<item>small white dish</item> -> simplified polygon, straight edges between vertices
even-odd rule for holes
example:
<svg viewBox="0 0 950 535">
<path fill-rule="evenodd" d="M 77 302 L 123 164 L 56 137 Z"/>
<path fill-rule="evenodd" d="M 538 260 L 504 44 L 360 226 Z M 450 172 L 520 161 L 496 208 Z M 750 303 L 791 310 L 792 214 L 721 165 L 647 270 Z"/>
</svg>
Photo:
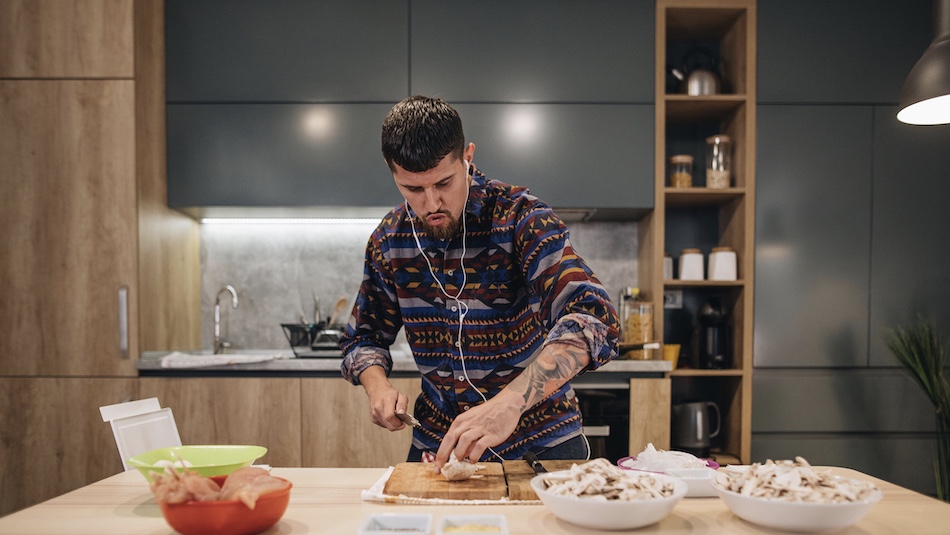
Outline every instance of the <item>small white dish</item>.
<svg viewBox="0 0 950 535">
<path fill-rule="evenodd" d="M 366 518 L 359 531 L 359 535 L 392 535 L 396 534 L 407 535 L 430 535 L 433 518 L 431 514 L 404 514 L 388 513 L 386 514 L 371 514 Z"/>
<path fill-rule="evenodd" d="M 685 482 L 687 486 L 687 492 L 686 497 L 715 497 L 718 495 L 713 485 L 716 475 L 716 471 L 709 468 L 694 468 L 690 469 L 669 469 L 664 473 L 678 478 Z"/>
<path fill-rule="evenodd" d="M 505 535 L 509 534 L 505 515 L 479 514 L 481 515 L 452 515 L 443 517 L 439 526 L 438 535 L 471 535 L 489 533 Z"/>
</svg>

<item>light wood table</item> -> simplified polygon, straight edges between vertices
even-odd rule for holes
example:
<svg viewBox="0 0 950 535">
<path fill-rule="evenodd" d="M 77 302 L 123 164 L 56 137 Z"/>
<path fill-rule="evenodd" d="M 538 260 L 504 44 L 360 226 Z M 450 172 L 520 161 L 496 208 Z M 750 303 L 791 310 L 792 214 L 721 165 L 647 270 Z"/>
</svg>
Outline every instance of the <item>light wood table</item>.
<svg viewBox="0 0 950 535">
<path fill-rule="evenodd" d="M 385 473 L 384 469 L 356 468 L 274 468 L 273 474 L 290 480 L 294 483 L 290 505 L 282 520 L 267 533 L 294 534 L 315 533 L 338 534 L 355 534 L 363 521 L 370 513 L 432 513 L 435 525 L 445 515 L 456 514 L 493 513 L 506 515 L 511 535 L 562 534 L 579 534 L 592 532 L 560 521 L 542 505 L 431 506 L 382 504 L 361 501 L 360 492 L 370 487 Z M 83 535 L 137 534 L 164 535 L 174 533 L 164 520 L 141 474 L 130 470 L 7 516 L 0 519 L 0 534 L 68 534 Z M 884 491 L 884 497 L 861 522 L 847 529 L 836 531 L 836 535 L 946 534 L 950 529 L 950 505 L 898 486 L 848 469 L 834 468 L 833 473 L 872 481 Z M 671 514 L 659 523 L 634 531 L 638 533 L 703 534 L 787 533 L 763 529 L 735 517 L 719 498 L 685 498 L 676 506 Z"/>
</svg>

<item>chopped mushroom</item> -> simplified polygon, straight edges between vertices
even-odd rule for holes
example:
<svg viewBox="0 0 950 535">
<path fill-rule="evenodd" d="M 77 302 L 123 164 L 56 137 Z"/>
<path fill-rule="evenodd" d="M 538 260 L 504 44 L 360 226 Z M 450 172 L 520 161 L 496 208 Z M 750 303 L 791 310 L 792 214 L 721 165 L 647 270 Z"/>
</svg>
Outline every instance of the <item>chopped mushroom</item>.
<svg viewBox="0 0 950 535">
<path fill-rule="evenodd" d="M 605 459 L 599 458 L 583 464 L 575 464 L 567 471 L 550 473 L 542 480 L 546 490 L 556 495 L 603 501 L 624 501 L 641 500 L 673 496 L 673 484 L 661 480 L 648 473 L 637 475 L 612 464 Z"/>
<path fill-rule="evenodd" d="M 872 483 L 852 479 L 840 478 L 828 474 L 815 471 L 809 463 L 801 457 L 796 457 L 795 461 L 787 460 L 774 461 L 768 460 L 764 463 L 755 463 L 739 471 L 720 470 L 717 476 L 717 484 L 722 488 L 745 496 L 798 502 L 821 503 L 835 503 L 859 501 L 869 498 L 877 489 Z"/>
</svg>

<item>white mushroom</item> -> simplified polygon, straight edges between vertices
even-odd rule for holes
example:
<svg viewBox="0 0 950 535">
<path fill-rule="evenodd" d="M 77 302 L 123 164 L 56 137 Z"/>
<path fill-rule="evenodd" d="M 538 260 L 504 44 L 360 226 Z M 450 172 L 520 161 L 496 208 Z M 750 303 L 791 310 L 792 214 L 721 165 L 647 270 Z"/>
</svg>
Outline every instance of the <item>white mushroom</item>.
<svg viewBox="0 0 950 535">
<path fill-rule="evenodd" d="M 446 480 L 453 481 L 457 481 L 470 479 L 478 469 L 478 465 L 472 463 L 467 460 L 458 460 L 453 452 L 450 457 L 450 459 L 441 469 L 441 473 Z"/>
<path fill-rule="evenodd" d="M 546 489 L 553 494 L 600 501 L 629 501 L 671 496 L 673 492 L 673 485 L 661 481 L 649 473 L 635 474 L 612 464 L 604 458 L 598 458 L 583 464 L 573 464 L 570 470 L 548 474 L 542 481 Z"/>
<path fill-rule="evenodd" d="M 795 461 L 787 460 L 774 461 L 768 460 L 764 463 L 755 463 L 739 471 L 719 471 L 716 481 L 722 488 L 747 496 L 801 502 L 828 503 L 859 501 L 868 498 L 877 488 L 869 482 L 833 477 L 829 474 L 815 471 L 805 459 L 797 456 Z"/>
</svg>

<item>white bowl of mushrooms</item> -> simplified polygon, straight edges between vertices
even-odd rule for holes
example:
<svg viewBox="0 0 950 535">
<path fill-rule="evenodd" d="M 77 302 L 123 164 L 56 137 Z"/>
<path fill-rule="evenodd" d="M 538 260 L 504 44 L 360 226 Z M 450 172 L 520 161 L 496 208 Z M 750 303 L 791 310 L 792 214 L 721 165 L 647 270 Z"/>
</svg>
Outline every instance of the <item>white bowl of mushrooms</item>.
<svg viewBox="0 0 950 535">
<path fill-rule="evenodd" d="M 624 470 L 604 459 L 595 459 L 586 463 L 574 465 L 571 469 L 537 475 L 531 481 L 532 488 L 547 508 L 559 519 L 585 528 L 613 530 L 638 528 L 658 522 L 667 516 L 687 492 L 687 485 L 680 479 L 662 474 Z"/>
<path fill-rule="evenodd" d="M 803 458 L 797 456 L 796 460 L 768 461 L 741 467 L 727 467 L 720 471 L 713 486 L 728 508 L 737 516 L 749 522 L 767 527 L 796 532 L 817 532 L 844 528 L 860 521 L 883 496 L 882 491 L 868 481 L 834 476 L 811 467 Z"/>
</svg>

